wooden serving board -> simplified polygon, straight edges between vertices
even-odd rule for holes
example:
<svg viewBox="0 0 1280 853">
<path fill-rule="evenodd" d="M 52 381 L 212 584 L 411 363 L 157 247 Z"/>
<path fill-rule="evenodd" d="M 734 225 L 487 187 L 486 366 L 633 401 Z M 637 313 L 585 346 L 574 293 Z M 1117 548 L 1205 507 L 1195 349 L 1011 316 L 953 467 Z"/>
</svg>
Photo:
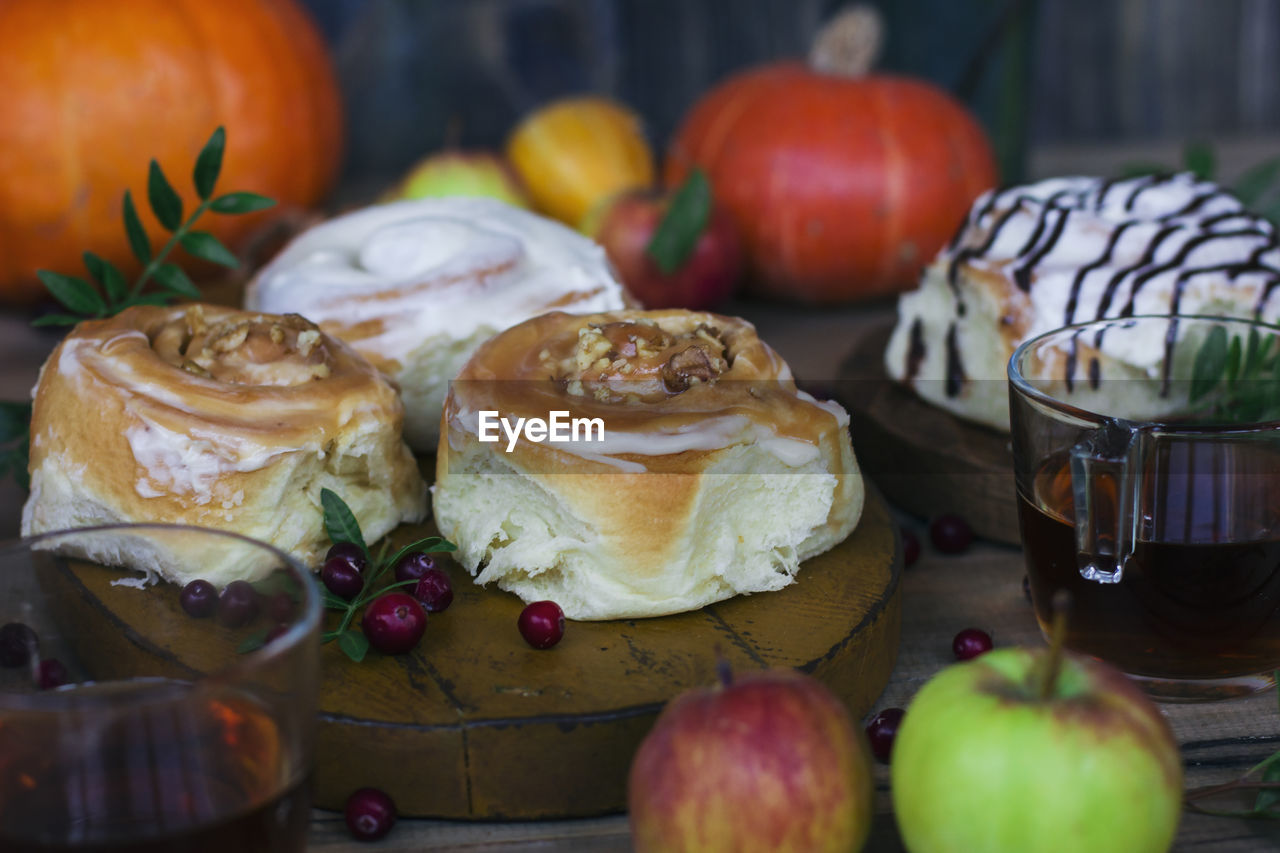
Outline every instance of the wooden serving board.
<svg viewBox="0 0 1280 853">
<path fill-rule="evenodd" d="M 333 642 L 323 649 L 315 801 L 322 808 L 341 809 L 350 791 L 369 784 L 390 792 L 401 815 L 473 819 L 521 819 L 596 815 L 624 809 L 626 776 L 633 753 L 666 701 L 685 688 L 713 683 L 718 650 L 739 670 L 777 666 L 797 667 L 823 680 L 847 703 L 855 719 L 867 712 L 886 684 L 896 659 L 901 620 L 899 539 L 884 502 L 872 493 L 857 530 L 837 548 L 806 562 L 793 585 L 781 591 L 740 597 L 689 613 L 641 620 L 569 623 L 564 639 L 552 650 L 532 650 L 515 628 L 522 603 L 512 594 L 475 585 L 460 568 L 445 560 L 454 582 L 455 600 L 445 612 L 430 616 L 424 640 L 411 654 L 391 657 L 371 652 L 362 664 L 352 663 Z M 163 625 L 182 618 L 175 585 L 163 585 L 144 593 L 109 586 L 120 571 L 83 563 L 63 565 L 57 591 L 83 639 L 75 651 L 90 674 L 102 677 L 96 669 L 126 671 L 143 657 L 154 671 L 158 659 L 183 676 L 183 662 L 199 660 L 202 649 L 180 648 Z M 435 532 L 425 525 L 396 531 L 396 545 Z"/>
<path fill-rule="evenodd" d="M 1009 435 L 963 420 L 929 403 L 889 378 L 883 367 L 884 352 L 892 330 L 893 320 L 855 330 L 853 344 L 841 367 L 834 391 L 838 400 L 850 410 L 855 451 L 863 473 L 870 477 L 894 505 L 927 519 L 942 513 L 959 513 L 979 535 L 1003 543 L 1020 545 L 1012 456 Z"/>
</svg>

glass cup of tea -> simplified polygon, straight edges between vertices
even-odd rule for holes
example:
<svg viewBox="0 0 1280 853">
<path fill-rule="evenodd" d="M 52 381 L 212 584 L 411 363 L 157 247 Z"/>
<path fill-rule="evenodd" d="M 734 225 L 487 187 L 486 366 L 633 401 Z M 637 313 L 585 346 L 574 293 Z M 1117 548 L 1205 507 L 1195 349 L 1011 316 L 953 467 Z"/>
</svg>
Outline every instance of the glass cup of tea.
<svg viewBox="0 0 1280 853">
<path fill-rule="evenodd" d="M 1014 352 L 1009 365 L 1012 441 L 1022 540 L 1037 619 L 1047 634 L 1055 598 L 1068 603 L 1066 647 L 1114 664 L 1138 681 L 1151 696 L 1167 701 L 1195 701 L 1244 695 L 1271 687 L 1280 661 L 1280 328 L 1241 318 L 1140 316 L 1072 325 L 1026 341 Z"/>
<path fill-rule="evenodd" d="M 7 851 L 192 851 L 303 851 L 308 830 L 318 684 L 320 599 L 309 572 L 295 560 L 270 546 L 228 533 L 183 526 L 125 525 L 53 533 L 0 545 L 0 849 Z M 170 551 L 247 568 L 257 580 L 227 602 L 187 595 L 174 583 L 141 586 L 142 574 L 107 565 L 114 562 L 146 563 Z"/>
</svg>

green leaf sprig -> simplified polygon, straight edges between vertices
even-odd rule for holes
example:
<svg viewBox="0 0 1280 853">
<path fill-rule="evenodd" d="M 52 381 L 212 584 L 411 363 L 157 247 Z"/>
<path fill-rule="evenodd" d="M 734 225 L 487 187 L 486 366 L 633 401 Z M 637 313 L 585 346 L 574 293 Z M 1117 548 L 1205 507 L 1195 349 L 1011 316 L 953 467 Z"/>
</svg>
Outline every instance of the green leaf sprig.
<svg viewBox="0 0 1280 853">
<path fill-rule="evenodd" d="M 1246 343 L 1242 344 L 1240 335 L 1229 337 L 1224 326 L 1214 326 L 1197 351 L 1193 362 L 1189 398 L 1192 405 L 1201 404 L 1196 413 L 1198 418 L 1220 423 L 1252 423 L 1280 420 L 1280 337 L 1273 335 L 1264 336 L 1255 328 L 1250 328 Z"/>
<path fill-rule="evenodd" d="M 37 276 L 54 298 L 71 313 L 46 314 L 33 322 L 37 326 L 68 326 L 86 319 L 105 318 L 133 305 L 166 304 L 174 298 L 200 299 L 200 291 L 180 267 L 166 259 L 178 244 L 194 257 L 231 268 L 239 267 L 239 260 L 213 234 L 193 229 L 196 222 L 207 211 L 234 216 L 273 207 L 274 200 L 251 192 L 233 192 L 215 196 L 214 189 L 221 171 L 226 141 L 225 128 L 218 127 L 198 155 L 193 170 L 193 182 L 200 202 L 185 220 L 182 201 L 156 160 L 150 160 L 147 188 L 148 203 L 153 216 L 171 236 L 154 255 L 130 191 L 124 193 L 122 207 L 124 226 L 132 253 L 144 267 L 131 286 L 116 266 L 92 252 L 83 252 L 83 262 L 93 283 L 84 278 L 46 270 L 37 270 Z M 146 293 L 147 285 L 155 283 L 157 289 Z"/>
<path fill-rule="evenodd" d="M 1230 782 L 1197 788 L 1186 792 L 1184 802 L 1188 810 L 1202 814 L 1227 817 L 1280 820 L 1280 751 L 1277 751 L 1247 771 L 1239 778 Z M 1201 801 L 1237 792 L 1252 790 L 1257 792 L 1251 809 L 1219 809 L 1201 805 Z M 1280 683 L 1280 670 L 1276 670 L 1275 677 Z"/>
<path fill-rule="evenodd" d="M 681 268 L 692 254 L 710 219 L 712 204 L 711 185 L 702 170 L 695 168 L 677 191 L 646 249 L 647 253 L 664 275 L 669 275 Z"/>
<path fill-rule="evenodd" d="M 427 537 L 408 544 L 387 556 L 388 544 L 385 540 L 375 557 L 365 541 L 356 518 L 345 502 L 334 492 L 326 488 L 321 490 L 321 498 L 325 528 L 333 544 L 350 544 L 360 549 L 367 562 L 362 590 L 352 601 L 346 601 L 322 586 L 321 593 L 325 607 L 342 613 L 338 626 L 322 635 L 322 642 L 327 643 L 336 639 L 344 653 L 355 662 L 363 661 L 370 645 L 362 631 L 350 627 L 355 615 L 370 601 L 391 590 L 416 584 L 415 580 L 379 585 L 378 581 L 405 556 L 413 552 L 432 553 L 445 553 L 457 551 L 454 544 L 440 537 Z"/>
</svg>

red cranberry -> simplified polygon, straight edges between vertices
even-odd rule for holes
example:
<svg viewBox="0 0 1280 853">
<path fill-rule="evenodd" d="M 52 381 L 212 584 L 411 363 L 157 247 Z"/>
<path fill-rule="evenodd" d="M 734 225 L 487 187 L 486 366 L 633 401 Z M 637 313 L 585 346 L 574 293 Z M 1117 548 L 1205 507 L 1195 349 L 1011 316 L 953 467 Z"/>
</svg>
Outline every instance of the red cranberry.
<svg viewBox="0 0 1280 853">
<path fill-rule="evenodd" d="M 963 553 L 972 544 L 974 533 L 966 521 L 957 515 L 951 514 L 943 514 L 935 518 L 930 526 L 930 538 L 935 548 L 942 553 L 951 554 Z"/>
<path fill-rule="evenodd" d="M 431 555 L 420 552 L 413 552 L 402 557 L 396 564 L 394 568 L 394 575 L 397 582 L 420 579 L 429 572 L 436 569 L 436 562 Z"/>
<path fill-rule="evenodd" d="M 425 630 L 427 615 L 421 604 L 410 595 L 400 592 L 390 592 L 375 599 L 366 607 L 361 624 L 362 630 L 372 646 L 383 654 L 399 654 L 409 651 L 419 642 Z"/>
<path fill-rule="evenodd" d="M 433 568 L 420 577 L 413 589 L 413 595 L 423 606 L 429 612 L 434 613 L 441 612 L 448 608 L 453 599 L 453 591 L 449 576 L 442 570 L 438 568 Z"/>
<path fill-rule="evenodd" d="M 37 670 L 37 683 L 41 690 L 50 690 L 67 684 L 69 680 L 69 675 L 64 665 L 58 659 L 51 658 L 40 661 Z"/>
<path fill-rule="evenodd" d="M 563 636 L 565 628 L 565 618 L 562 609 L 555 602 L 544 600 L 528 604 L 522 611 L 518 620 L 519 631 L 528 644 L 539 649 L 547 649 L 557 644 Z"/>
<path fill-rule="evenodd" d="M 266 610 L 269 618 L 278 623 L 292 623 L 296 615 L 297 606 L 292 596 L 287 593 L 281 592 L 273 595 L 267 599 Z"/>
<path fill-rule="evenodd" d="M 966 628 L 958 633 L 953 640 L 952 649 L 957 660 L 963 661 L 973 659 L 993 648 L 992 638 L 986 632 L 973 628 Z"/>
<path fill-rule="evenodd" d="M 890 707 L 882 710 L 870 721 L 865 730 L 873 753 L 876 759 L 882 763 L 889 764 L 892 746 L 905 713 L 903 709 L 895 707 Z"/>
<path fill-rule="evenodd" d="M 187 614 L 194 618 L 202 618 L 212 616 L 217 609 L 219 597 L 216 588 L 208 580 L 198 579 L 190 582 L 183 587 L 180 594 L 180 605 Z"/>
<path fill-rule="evenodd" d="M 38 639 L 35 631 L 25 623 L 6 623 L 0 629 L 0 666 L 8 668 L 15 668 L 25 666 L 30 660 L 38 645 Z"/>
<path fill-rule="evenodd" d="M 355 791 L 347 798 L 344 815 L 346 824 L 353 837 L 363 841 L 376 840 L 386 835 L 394 825 L 396 818 L 395 804 L 389 795 L 377 788 L 365 787 Z"/>
<path fill-rule="evenodd" d="M 326 553 L 325 562 L 335 559 L 344 559 L 355 569 L 359 572 L 363 572 L 367 566 L 367 561 L 364 551 L 357 545 L 347 542 L 340 542 L 330 547 Z"/>
<path fill-rule="evenodd" d="M 361 573 L 345 557 L 337 557 L 326 561 L 321 573 L 322 580 L 326 588 L 335 595 L 347 601 L 354 599 L 362 591 L 364 584 L 364 579 Z"/>
<path fill-rule="evenodd" d="M 919 539 L 910 531 L 902 528 L 901 533 L 903 549 L 903 555 L 904 567 L 914 564 L 919 558 L 921 551 L 921 547 Z"/>
<path fill-rule="evenodd" d="M 217 609 L 218 620 L 228 627 L 240 627 L 254 620 L 258 614 L 260 606 L 258 594 L 248 582 L 243 580 L 236 580 L 227 585 L 220 596 Z"/>
</svg>

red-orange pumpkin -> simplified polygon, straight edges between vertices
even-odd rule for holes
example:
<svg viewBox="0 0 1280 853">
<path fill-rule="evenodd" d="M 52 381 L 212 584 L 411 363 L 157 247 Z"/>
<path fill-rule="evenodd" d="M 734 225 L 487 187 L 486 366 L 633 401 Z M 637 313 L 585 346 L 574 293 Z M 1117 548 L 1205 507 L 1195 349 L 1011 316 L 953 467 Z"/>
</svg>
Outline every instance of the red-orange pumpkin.
<svg viewBox="0 0 1280 853">
<path fill-rule="evenodd" d="M 217 191 L 246 190 L 270 196 L 280 203 L 274 211 L 254 216 L 206 215 L 197 226 L 234 244 L 269 215 L 317 202 L 331 186 L 341 155 L 341 106 L 333 67 L 317 27 L 296 0 L 3 0 L 0 4 L 0 302 L 31 302 L 44 294 L 34 275 L 39 267 L 81 275 L 80 254 L 89 249 L 129 270 L 134 268 L 122 225 L 121 199 L 130 188 L 154 243 L 167 236 L 147 213 L 146 182 L 149 159 L 156 158 L 184 200 L 184 217 L 197 202 L 190 175 L 197 154 L 219 124 L 227 128 L 227 150 Z"/>
<path fill-rule="evenodd" d="M 818 72 L 795 62 L 767 65 L 738 74 L 707 93 L 688 113 L 669 150 L 663 178 L 668 185 L 678 185 L 695 163 L 707 171 L 717 203 L 731 211 L 747 244 L 751 286 L 764 295 L 797 301 L 830 303 L 874 297 L 912 287 L 921 269 L 954 232 L 975 197 L 997 181 L 993 152 L 983 130 L 960 103 L 934 86 L 919 80 L 885 75 L 853 77 Z"/>
</svg>

